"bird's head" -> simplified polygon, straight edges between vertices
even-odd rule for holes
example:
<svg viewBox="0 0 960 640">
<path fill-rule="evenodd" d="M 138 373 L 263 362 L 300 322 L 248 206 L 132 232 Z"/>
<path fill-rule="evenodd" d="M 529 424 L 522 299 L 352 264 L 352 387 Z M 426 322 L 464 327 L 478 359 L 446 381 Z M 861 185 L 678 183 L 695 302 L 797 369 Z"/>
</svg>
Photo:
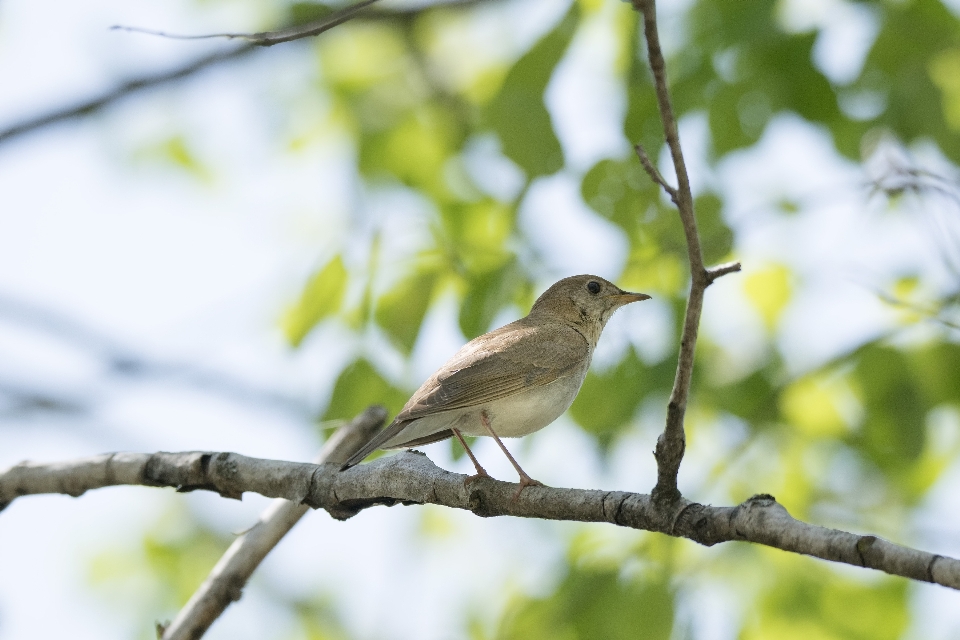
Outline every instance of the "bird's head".
<svg viewBox="0 0 960 640">
<path fill-rule="evenodd" d="M 605 324 L 617 309 L 629 303 L 648 299 L 652 296 L 641 293 L 627 292 L 601 277 L 587 274 L 568 277 L 557 282 L 547 289 L 535 302 L 531 311 L 530 316 L 545 314 L 581 327 L 589 332 L 588 337 L 595 345 Z"/>
</svg>

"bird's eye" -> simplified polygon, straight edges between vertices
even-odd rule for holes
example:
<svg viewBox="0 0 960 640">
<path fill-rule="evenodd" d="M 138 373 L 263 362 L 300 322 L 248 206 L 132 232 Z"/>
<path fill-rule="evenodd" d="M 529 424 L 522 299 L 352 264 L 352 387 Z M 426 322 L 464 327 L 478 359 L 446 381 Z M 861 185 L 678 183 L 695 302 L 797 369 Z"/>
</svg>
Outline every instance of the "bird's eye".
<svg viewBox="0 0 960 640">
<path fill-rule="evenodd" d="M 601 285 L 596 281 L 589 281 L 586 286 L 589 292 L 595 295 L 599 293 L 601 289 Z"/>
</svg>

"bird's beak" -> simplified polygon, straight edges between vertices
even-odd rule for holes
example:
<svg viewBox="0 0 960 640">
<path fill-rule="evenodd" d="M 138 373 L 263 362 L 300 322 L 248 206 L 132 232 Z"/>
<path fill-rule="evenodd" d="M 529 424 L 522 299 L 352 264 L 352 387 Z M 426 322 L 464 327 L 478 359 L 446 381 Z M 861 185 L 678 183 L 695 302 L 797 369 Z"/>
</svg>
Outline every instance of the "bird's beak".
<svg viewBox="0 0 960 640">
<path fill-rule="evenodd" d="M 650 299 L 652 297 L 646 294 L 621 291 L 620 293 L 612 296 L 620 305 L 625 305 L 634 302 L 642 301 Z"/>
</svg>

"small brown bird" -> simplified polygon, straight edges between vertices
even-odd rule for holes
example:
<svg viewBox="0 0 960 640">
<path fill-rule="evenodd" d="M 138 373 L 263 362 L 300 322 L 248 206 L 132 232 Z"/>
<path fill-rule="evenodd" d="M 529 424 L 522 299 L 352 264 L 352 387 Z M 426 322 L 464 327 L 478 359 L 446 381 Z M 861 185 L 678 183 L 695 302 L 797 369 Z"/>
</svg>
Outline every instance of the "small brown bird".
<svg viewBox="0 0 960 640">
<path fill-rule="evenodd" d="M 520 487 L 515 497 L 527 486 L 542 485 L 524 472 L 498 437 L 518 437 L 530 434 L 550 424 L 569 408 L 583 383 L 599 338 L 606 323 L 617 309 L 629 303 L 649 299 L 647 294 L 626 292 L 604 279 L 593 275 L 579 275 L 562 279 L 550 287 L 538 298 L 527 316 L 476 338 L 465 345 L 417 390 L 391 424 L 375 436 L 343 465 L 341 471 L 354 466 L 376 449 L 404 449 L 436 442 L 455 435 L 478 471 L 471 479 L 489 476 L 466 444 L 463 435 L 492 436 L 520 475 Z"/>
</svg>

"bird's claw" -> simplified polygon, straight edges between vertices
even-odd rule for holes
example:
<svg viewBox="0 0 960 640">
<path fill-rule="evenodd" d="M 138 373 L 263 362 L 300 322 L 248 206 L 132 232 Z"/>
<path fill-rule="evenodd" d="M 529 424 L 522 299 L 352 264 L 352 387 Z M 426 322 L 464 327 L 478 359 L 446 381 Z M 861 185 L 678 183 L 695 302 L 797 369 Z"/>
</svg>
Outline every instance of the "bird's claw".
<svg viewBox="0 0 960 640">
<path fill-rule="evenodd" d="M 517 500 L 524 488 L 529 486 L 544 487 L 547 486 L 539 481 L 535 480 L 525 474 L 520 476 L 520 485 L 516 492 L 511 500 L 512 502 Z"/>
<path fill-rule="evenodd" d="M 493 478 L 481 467 L 477 468 L 477 473 L 467 477 L 464 481 L 464 486 L 467 486 L 473 482 L 481 478 Z"/>
</svg>

